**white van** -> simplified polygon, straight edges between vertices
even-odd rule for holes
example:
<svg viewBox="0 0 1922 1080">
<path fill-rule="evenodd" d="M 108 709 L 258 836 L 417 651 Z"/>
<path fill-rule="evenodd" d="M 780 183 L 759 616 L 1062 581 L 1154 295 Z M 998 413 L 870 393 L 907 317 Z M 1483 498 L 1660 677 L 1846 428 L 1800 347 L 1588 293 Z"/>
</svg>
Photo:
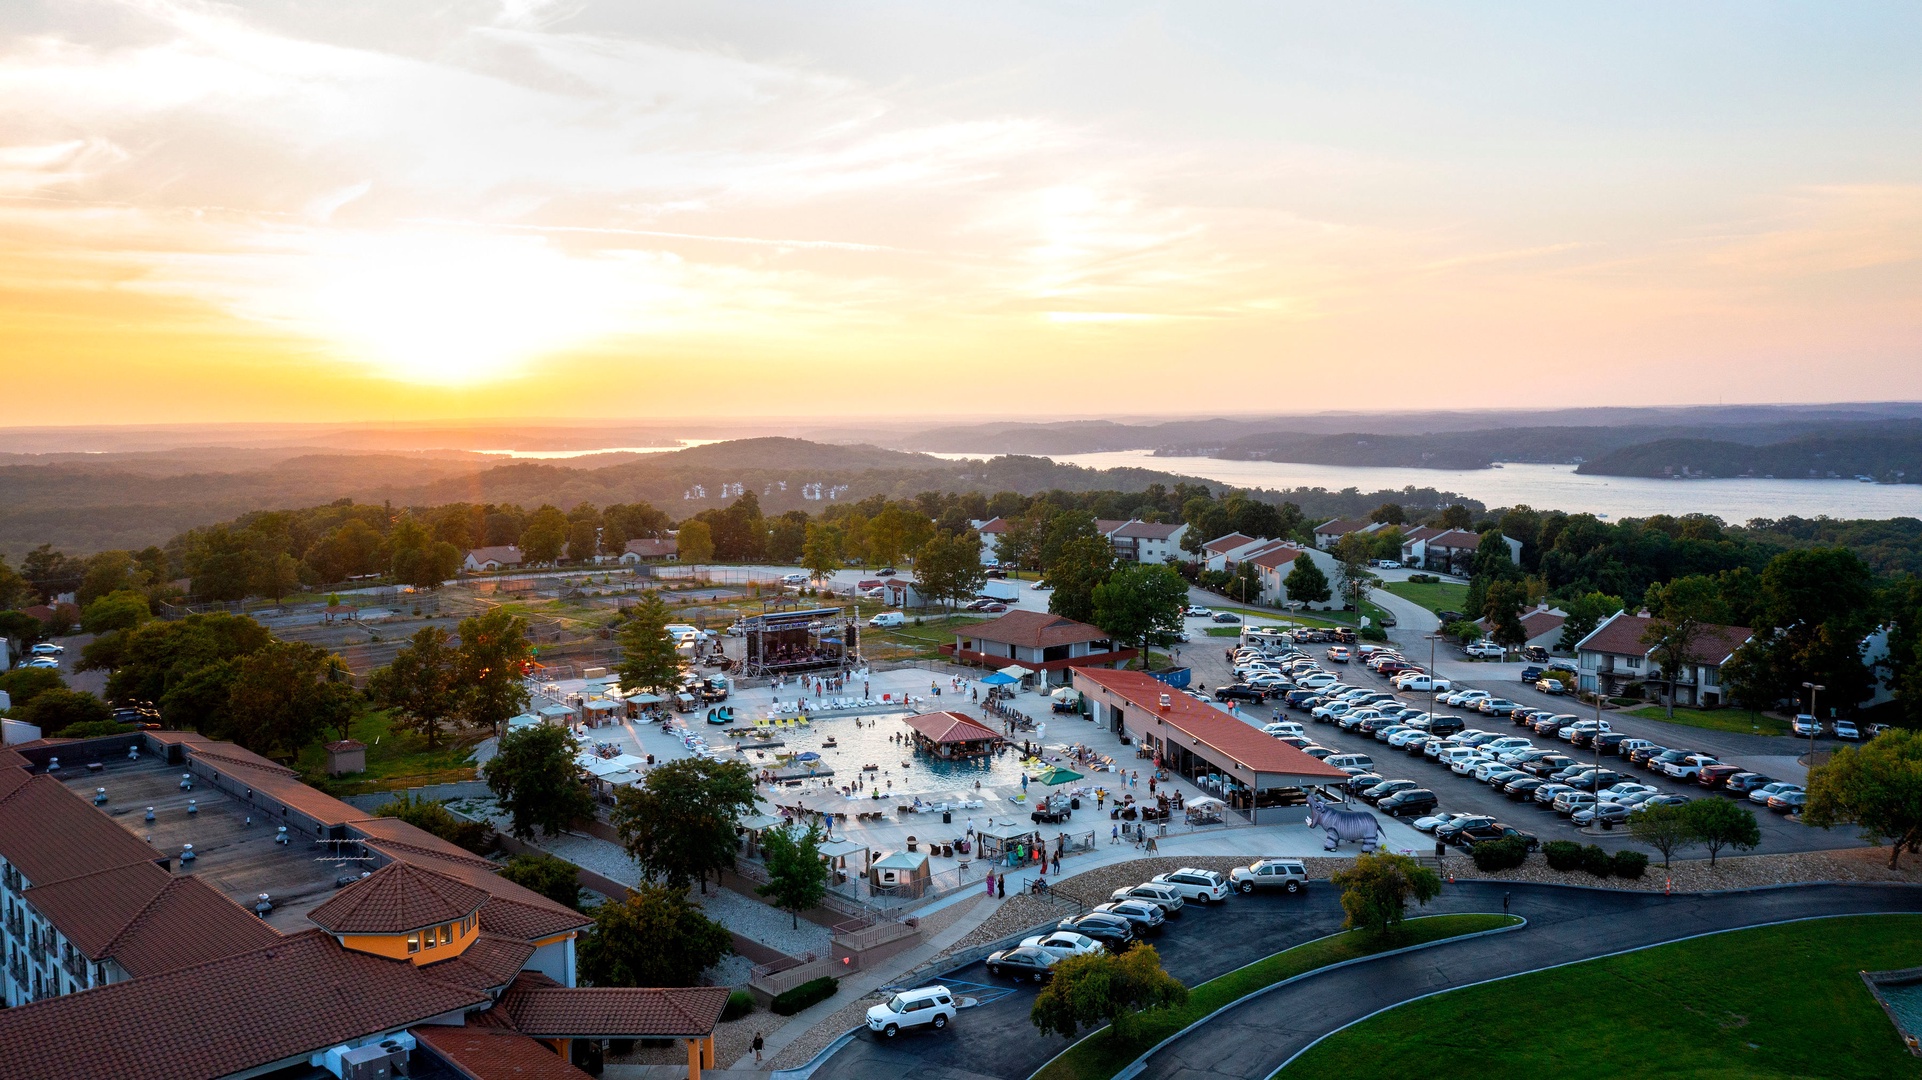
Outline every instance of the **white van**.
<svg viewBox="0 0 1922 1080">
<path fill-rule="evenodd" d="M 868 626 L 883 628 L 904 626 L 906 620 L 904 612 L 884 612 L 876 615 L 868 620 Z"/>
</svg>

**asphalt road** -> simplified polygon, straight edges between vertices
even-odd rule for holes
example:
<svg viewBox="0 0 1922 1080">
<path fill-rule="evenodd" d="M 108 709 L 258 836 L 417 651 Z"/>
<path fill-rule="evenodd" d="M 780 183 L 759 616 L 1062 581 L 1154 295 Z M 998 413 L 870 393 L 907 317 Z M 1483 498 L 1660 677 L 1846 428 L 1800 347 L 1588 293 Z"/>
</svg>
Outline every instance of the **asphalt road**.
<svg viewBox="0 0 1922 1080">
<path fill-rule="evenodd" d="M 865 1030 L 823 1064 L 816 1077 L 858 1080 L 962 1080 L 990 1077 L 1000 1080 L 1022 1080 L 1069 1044 L 1058 1036 L 1042 1036 L 1028 1020 L 1036 988 L 1007 978 L 993 979 L 978 962 L 944 977 L 943 982 L 965 997 L 981 995 L 983 985 L 1012 988 L 1013 992 L 976 1008 L 964 1009 L 946 1031 L 905 1031 L 890 1041 Z M 1191 904 L 1147 941 L 1158 948 L 1167 971 L 1192 986 L 1274 953 L 1339 930 L 1343 917 L 1336 892 L 1322 882 L 1295 896 L 1261 893 L 1234 897 L 1208 908 Z M 1479 910 L 1451 907 L 1440 910 Z"/>
<path fill-rule="evenodd" d="M 1656 894 L 1578 890 L 1563 887 L 1464 883 L 1447 890 L 1447 897 L 1469 910 L 1500 911 L 1502 893 L 1511 893 L 1513 911 L 1530 919 L 1523 930 L 1446 944 L 1315 975 L 1245 1002 L 1150 1056 L 1139 1080 L 1261 1080 L 1322 1036 L 1381 1010 L 1429 993 L 1700 934 L 1784 920 L 1831 915 L 1922 911 L 1922 889 L 1901 885 L 1817 886 L 1667 898 Z"/>
<path fill-rule="evenodd" d="M 1368 753 L 1385 779 L 1411 779 L 1436 793 L 1442 811 L 1487 814 L 1543 840 L 1567 839 L 1598 843 L 1609 850 L 1633 845 L 1622 828 L 1591 837 L 1553 811 L 1537 804 L 1513 801 L 1487 785 L 1453 773 L 1432 759 L 1414 756 L 1369 737 L 1342 731 L 1333 724 L 1311 721 L 1309 714 L 1272 703 L 1262 710 L 1244 710 L 1244 717 L 1259 726 L 1271 715 L 1301 723 L 1310 739 L 1341 753 Z M 1703 730 L 1609 713 L 1605 715 L 1615 729 L 1674 748 L 1693 749 L 1737 762 L 1759 743 L 1777 755 L 1791 753 L 1799 741 Z M 1744 802 L 1755 810 L 1763 841 L 1755 853 L 1782 853 L 1859 846 L 1853 830 L 1820 830 Z M 1467 668 L 1456 686 L 1481 688 L 1516 701 L 1559 712 L 1583 713 L 1578 703 L 1525 689 L 1519 681 L 1519 664 L 1462 663 L 1438 665 L 1444 673 Z M 1233 680 L 1227 654 L 1235 639 L 1204 637 L 1205 620 L 1190 620 L 1191 643 L 1183 648 L 1183 660 L 1194 670 L 1196 681 L 1214 689 Z M 1520 736 L 1583 761 L 1585 753 L 1552 736 L 1535 736 L 1508 721 L 1458 709 L 1438 708 L 1441 713 L 1462 716 L 1470 727 Z M 1690 782 L 1676 781 L 1627 764 L 1623 758 L 1604 756 L 1601 763 L 1635 781 L 1694 798 L 1726 798 Z M 1391 682 L 1360 664 L 1337 664 L 1323 660 L 1323 666 L 1351 685 L 1391 690 Z M 1427 641 L 1404 648 L 1402 655 L 1427 666 Z M 1429 694 L 1398 694 L 1403 701 L 1425 710 L 1429 707 Z M 1797 782 L 1803 777 L 1763 768 L 1756 770 Z M 1303 649 L 1319 659 L 1326 646 L 1310 646 Z"/>
</svg>

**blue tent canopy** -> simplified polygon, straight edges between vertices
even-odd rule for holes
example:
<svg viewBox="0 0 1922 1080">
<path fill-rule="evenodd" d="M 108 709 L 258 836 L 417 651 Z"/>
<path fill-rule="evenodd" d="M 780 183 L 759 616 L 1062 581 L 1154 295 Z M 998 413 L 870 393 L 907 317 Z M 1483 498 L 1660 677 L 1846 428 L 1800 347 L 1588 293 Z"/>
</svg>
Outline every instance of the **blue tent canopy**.
<svg viewBox="0 0 1922 1080">
<path fill-rule="evenodd" d="M 980 680 L 983 684 L 997 686 L 1017 683 L 1019 679 L 997 672 L 984 677 Z"/>
</svg>

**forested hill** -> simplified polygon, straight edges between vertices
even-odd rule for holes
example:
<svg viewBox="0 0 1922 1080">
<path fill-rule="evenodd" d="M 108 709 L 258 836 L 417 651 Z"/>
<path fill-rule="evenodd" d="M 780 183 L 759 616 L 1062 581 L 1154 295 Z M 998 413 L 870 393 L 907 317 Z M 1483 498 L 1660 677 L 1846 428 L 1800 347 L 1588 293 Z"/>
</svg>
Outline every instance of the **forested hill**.
<svg viewBox="0 0 1922 1080">
<path fill-rule="evenodd" d="M 1712 478 L 1754 477 L 1817 478 L 1868 476 L 1882 483 L 1922 483 L 1922 432 L 1880 435 L 1808 436 L 1759 446 L 1714 439 L 1675 438 L 1621 448 L 1580 466 L 1578 472 L 1602 475 L 1647 477 L 1688 476 Z"/>
<path fill-rule="evenodd" d="M 96 455 L 78 462 L 66 456 L 38 465 L 32 455 L 11 455 L 0 467 L 0 555 L 15 559 L 42 542 L 71 553 L 144 548 L 189 529 L 259 511 L 309 507 L 343 499 L 408 507 L 461 502 L 569 506 L 651 502 L 676 519 L 725 505 L 751 489 L 769 514 L 796 509 L 817 512 L 829 505 L 881 495 L 905 499 L 922 492 L 1141 491 L 1156 483 L 1170 488 L 1183 481 L 1221 491 L 1224 485 L 1147 469 L 1090 470 L 1034 457 L 1009 456 L 958 462 L 867 446 L 841 446 L 767 437 L 654 454 L 614 454 L 556 462 L 509 461 L 466 454 L 264 454 L 258 467 L 244 468 L 244 451 L 222 456 L 214 469 L 198 450 L 170 469 L 166 454 Z M 1314 518 L 1364 514 L 1387 500 L 1431 507 L 1460 501 L 1480 513 L 1481 503 L 1425 488 L 1369 492 L 1308 489 L 1260 493 L 1266 501 L 1293 501 Z"/>
</svg>

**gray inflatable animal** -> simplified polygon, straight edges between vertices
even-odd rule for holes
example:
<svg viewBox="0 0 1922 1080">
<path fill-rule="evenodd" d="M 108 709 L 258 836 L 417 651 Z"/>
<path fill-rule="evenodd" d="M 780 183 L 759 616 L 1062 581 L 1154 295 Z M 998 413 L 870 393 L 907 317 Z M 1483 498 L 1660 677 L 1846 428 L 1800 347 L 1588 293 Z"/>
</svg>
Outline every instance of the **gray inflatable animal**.
<svg viewBox="0 0 1922 1080">
<path fill-rule="evenodd" d="M 1341 809 L 1317 796 L 1311 795 L 1308 800 L 1309 814 L 1307 821 L 1308 827 L 1324 829 L 1326 835 L 1325 850 L 1334 851 L 1342 841 L 1361 841 L 1363 853 L 1373 853 L 1379 845 L 1381 832 L 1378 820 L 1371 813 Z"/>
</svg>

